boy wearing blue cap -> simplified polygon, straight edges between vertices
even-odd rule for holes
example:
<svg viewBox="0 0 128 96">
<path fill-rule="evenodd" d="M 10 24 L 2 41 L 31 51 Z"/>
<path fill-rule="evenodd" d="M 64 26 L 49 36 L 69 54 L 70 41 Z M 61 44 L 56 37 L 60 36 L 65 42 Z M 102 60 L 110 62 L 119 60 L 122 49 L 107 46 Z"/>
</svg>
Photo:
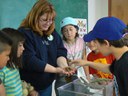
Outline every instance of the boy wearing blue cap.
<svg viewBox="0 0 128 96">
<path fill-rule="evenodd" d="M 97 48 L 97 46 L 95 42 L 95 40 L 93 40 L 89 42 L 88 43 L 85 39 L 85 42 L 87 42 L 87 45 L 91 51 L 87 56 L 87 60 L 90 61 L 100 63 L 107 64 L 111 64 L 115 58 L 113 58 L 115 57 L 111 54 L 107 56 L 104 56 Z M 113 75 L 111 74 L 107 74 L 103 72 L 99 71 L 96 70 L 90 67 L 89 68 L 89 73 L 93 75 L 94 77 L 98 78 L 102 78 L 113 79 Z"/>
<path fill-rule="evenodd" d="M 79 60 L 75 60 L 70 63 L 75 64 L 76 64 L 80 66 L 89 66 L 95 69 L 102 71 L 102 72 L 111 73 L 115 75 L 119 89 L 120 96 L 128 96 L 128 74 L 127 76 L 128 70 L 128 43 L 127 45 L 128 39 L 128 34 L 123 30 L 127 27 L 126 26 L 120 19 L 113 17 L 105 17 L 100 19 L 99 19 L 93 29 L 91 33 L 86 35 L 85 37 L 86 41 L 90 41 L 95 40 L 96 43 L 98 48 L 102 54 L 106 56 L 106 55 L 113 54 L 115 58 L 111 65 L 107 64 L 106 65 L 98 63 L 96 63 L 88 61 Z"/>
</svg>

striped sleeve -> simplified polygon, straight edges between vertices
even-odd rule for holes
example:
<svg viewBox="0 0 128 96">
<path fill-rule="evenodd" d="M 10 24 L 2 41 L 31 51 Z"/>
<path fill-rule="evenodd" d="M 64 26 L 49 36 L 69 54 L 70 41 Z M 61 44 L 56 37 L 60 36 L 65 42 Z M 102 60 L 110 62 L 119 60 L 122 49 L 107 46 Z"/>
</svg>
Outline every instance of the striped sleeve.
<svg viewBox="0 0 128 96">
<path fill-rule="evenodd" d="M 7 96 L 22 96 L 22 88 L 21 81 L 18 69 L 14 68 L 6 68 L 8 67 L 4 68 L 3 72 L 0 72 L 0 77 L 2 77 L 4 86 L 5 86 Z"/>
<path fill-rule="evenodd" d="M 3 83 L 4 81 L 5 73 L 2 71 L 6 68 L 4 66 L 4 68 L 0 70 L 0 78 Z"/>
</svg>

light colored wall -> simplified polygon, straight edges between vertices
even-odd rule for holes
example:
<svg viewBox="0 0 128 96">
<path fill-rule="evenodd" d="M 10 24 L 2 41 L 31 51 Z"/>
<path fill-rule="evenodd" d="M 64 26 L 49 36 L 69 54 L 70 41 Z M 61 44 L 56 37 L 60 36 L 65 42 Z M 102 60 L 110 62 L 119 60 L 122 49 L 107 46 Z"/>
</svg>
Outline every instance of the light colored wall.
<svg viewBox="0 0 128 96">
<path fill-rule="evenodd" d="M 88 31 L 91 31 L 95 24 L 98 19 L 102 17 L 108 16 L 108 0 L 88 0 Z"/>
</svg>

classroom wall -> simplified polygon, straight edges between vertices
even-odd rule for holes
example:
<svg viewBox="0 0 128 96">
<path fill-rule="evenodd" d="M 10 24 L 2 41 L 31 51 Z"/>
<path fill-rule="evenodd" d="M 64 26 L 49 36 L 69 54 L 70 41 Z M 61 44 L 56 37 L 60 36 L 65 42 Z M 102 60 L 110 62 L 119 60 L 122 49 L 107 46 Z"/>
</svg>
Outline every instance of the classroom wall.
<svg viewBox="0 0 128 96">
<path fill-rule="evenodd" d="M 55 23 L 57 32 L 61 34 L 60 29 L 60 22 L 61 22 L 63 18 L 68 17 L 79 18 L 84 19 L 88 19 L 88 0 L 58 0 L 56 3 L 56 0 L 49 0 L 54 6 L 55 10 L 57 15 L 56 16 Z"/>
<path fill-rule="evenodd" d="M 24 18 L 30 9 L 31 9 L 32 5 L 37 1 L 35 0 L 26 0 L 28 1 L 24 0 L 20 1 L 21 0 L 16 1 L 18 0 L 14 0 L 8 1 L 9 0 L 4 0 L 4 2 L 2 1 L 0 1 L 0 7 L 1 11 L 0 18 L 0 28 L 8 27 L 12 26 L 10 27 L 17 28 L 20 24 L 20 23 Z M 92 30 L 93 27 L 97 20 L 102 17 L 107 16 L 108 16 L 108 0 L 87 0 L 83 1 L 81 0 L 81 2 L 84 2 L 84 6 L 86 6 L 86 5 L 88 1 L 88 31 Z M 78 12 L 84 13 L 85 16 L 83 17 L 87 18 L 86 13 L 85 15 L 86 11 L 85 10 L 85 14 L 84 11 L 80 11 Z M 50 0 L 51 2 L 56 1 L 54 0 Z M 18 12 L 22 13 L 19 15 L 17 14 L 20 14 Z M 61 19 L 63 18 L 57 17 Z M 65 2 L 67 1 L 65 0 L 64 0 Z M 15 4 L 13 3 L 14 1 L 15 3 Z M 24 2 L 26 3 L 21 3 Z M 57 4 L 56 2 L 55 4 Z M 85 7 L 83 7 L 85 8 L 87 7 Z M 58 22 L 60 22 L 59 20 Z M 17 17 L 18 15 L 18 18 Z M 58 24 L 59 26 L 59 23 Z M 58 29 L 59 31 L 59 28 Z"/>
<path fill-rule="evenodd" d="M 23 19 L 24 19 L 30 10 L 32 6 L 33 6 L 36 1 L 37 0 L 0 0 L 0 29 L 6 27 L 18 28 Z"/>
<path fill-rule="evenodd" d="M 108 0 L 88 0 L 88 31 L 92 30 L 92 29 L 94 26 L 97 20 L 102 17 L 108 16 Z"/>
<path fill-rule="evenodd" d="M 0 17 L 0 29 L 6 27 L 18 28 L 23 19 L 24 19 L 30 10 L 33 5 L 37 0 L 4 0 L 4 2 L 0 0 L 0 8 L 1 12 Z M 68 16 L 72 17 L 77 18 L 87 19 L 88 17 L 88 0 L 57 0 L 59 1 L 55 0 L 47 0 L 50 1 L 54 6 L 55 10 L 57 14 L 55 21 L 56 27 L 57 32 L 60 33 L 61 33 L 60 30 L 60 23 L 62 19 Z"/>
</svg>

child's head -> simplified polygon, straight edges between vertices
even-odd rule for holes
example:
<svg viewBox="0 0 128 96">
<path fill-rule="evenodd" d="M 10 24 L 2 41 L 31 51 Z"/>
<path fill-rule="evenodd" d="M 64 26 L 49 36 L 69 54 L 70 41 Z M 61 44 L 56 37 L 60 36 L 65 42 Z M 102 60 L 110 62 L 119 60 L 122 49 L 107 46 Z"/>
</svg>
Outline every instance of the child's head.
<svg viewBox="0 0 128 96">
<path fill-rule="evenodd" d="M 0 69 L 2 69 L 5 65 L 6 67 L 7 62 L 9 59 L 9 55 L 11 51 L 12 41 L 10 37 L 2 31 L 0 31 Z"/>
<path fill-rule="evenodd" d="M 87 43 L 88 40 L 88 42 L 92 40 L 96 40 L 95 41 L 97 45 L 98 50 L 101 52 L 103 53 L 101 54 L 107 55 L 111 53 L 112 53 L 111 47 L 112 48 L 121 48 L 128 45 L 125 43 L 128 42 L 127 35 L 123 36 L 125 32 L 124 33 L 124 28 L 125 30 L 126 26 L 120 19 L 113 17 L 105 17 L 100 19 L 99 19 L 93 29 L 91 33 L 86 35 L 84 38 L 84 39 Z"/>
<path fill-rule="evenodd" d="M 78 35 L 78 29 L 79 29 L 77 25 L 77 23 L 75 19 L 71 17 L 68 17 L 64 18 L 61 22 L 61 30 L 63 37 L 64 40 L 66 41 L 70 40 L 74 40 Z"/>
<path fill-rule="evenodd" d="M 89 41 L 85 39 L 86 36 L 90 34 L 91 34 L 92 31 L 90 32 L 86 35 L 84 37 L 84 41 L 87 42 L 87 47 L 88 45 L 89 49 L 95 52 L 98 52 L 97 44 L 96 44 L 95 40 Z"/>
<path fill-rule="evenodd" d="M 98 49 L 95 41 L 93 40 L 89 42 L 87 42 L 87 47 L 88 45 L 89 49 L 95 52 L 98 52 Z"/>
<path fill-rule="evenodd" d="M 25 40 L 24 35 L 17 30 L 10 28 L 4 28 L 3 31 L 12 38 L 13 42 L 12 49 L 11 48 L 10 58 L 9 62 L 8 67 L 13 67 L 12 63 L 13 64 L 15 64 L 17 68 L 18 67 L 21 67 L 21 56 L 23 52 L 24 49 L 23 44 Z"/>
</svg>

